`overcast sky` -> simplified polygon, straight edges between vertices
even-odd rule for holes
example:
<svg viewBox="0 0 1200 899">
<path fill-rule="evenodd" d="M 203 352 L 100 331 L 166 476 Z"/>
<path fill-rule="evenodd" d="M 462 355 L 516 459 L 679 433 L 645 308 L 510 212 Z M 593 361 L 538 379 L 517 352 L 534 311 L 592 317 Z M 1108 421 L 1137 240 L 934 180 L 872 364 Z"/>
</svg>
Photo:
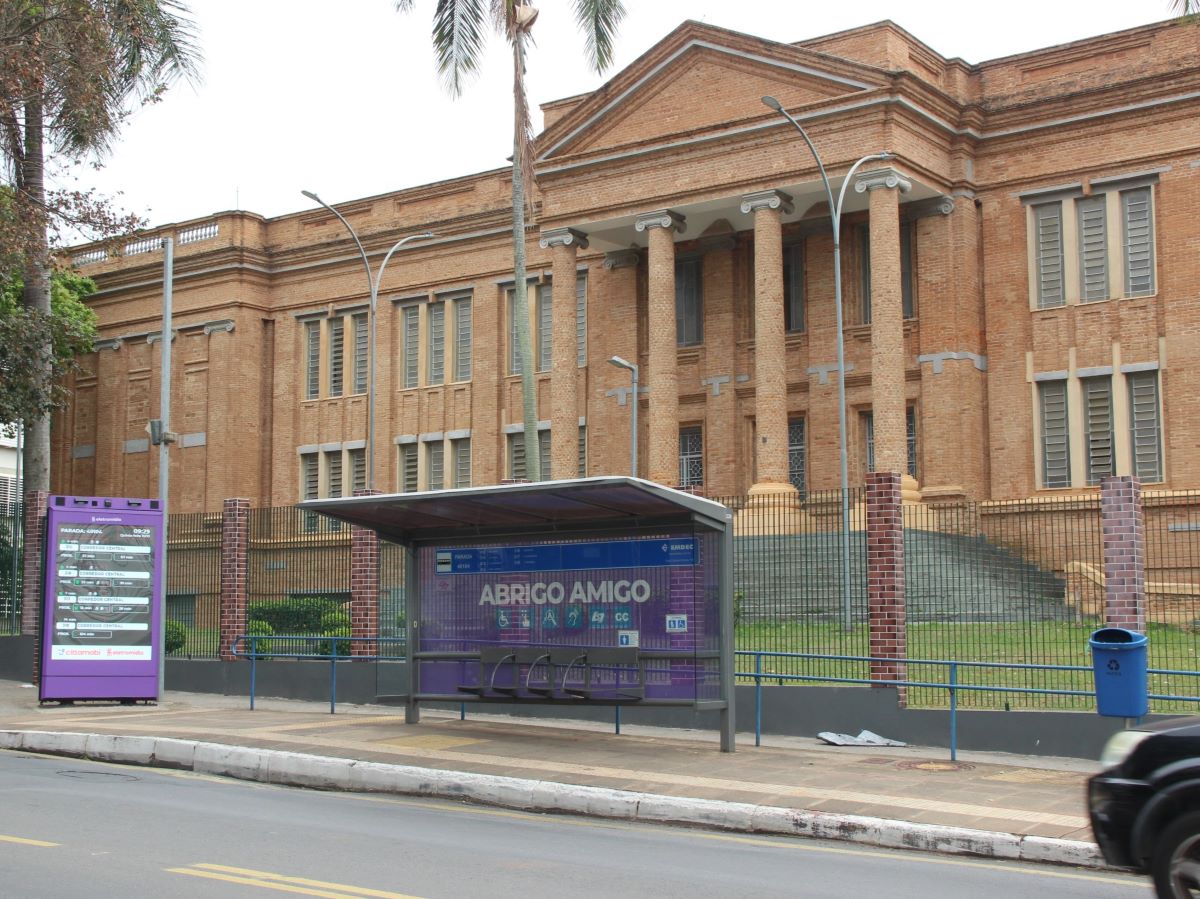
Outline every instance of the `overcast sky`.
<svg viewBox="0 0 1200 899">
<path fill-rule="evenodd" d="M 118 196 L 119 205 L 156 225 L 187 220 L 234 208 L 272 216 L 310 208 L 300 189 L 314 190 L 332 204 L 503 166 L 511 146 L 511 63 L 500 38 L 494 38 L 480 77 L 455 101 L 442 89 L 434 69 L 429 34 L 435 0 L 419 0 L 412 14 L 395 13 L 393 0 L 189 0 L 204 56 L 200 83 L 177 85 L 157 104 L 136 111 L 101 171 L 81 170 L 80 182 Z M 1170 16 L 1170 0 L 1009 0 L 991 5 L 934 0 L 859 0 L 849 3 L 772 0 L 627 0 L 613 68 L 599 77 L 586 68 L 568 0 L 542 0 L 527 84 L 536 128 L 541 128 L 540 103 L 596 89 L 680 24 L 685 17 L 779 41 L 792 42 L 890 18 L 938 52 L 973 63 L 1162 20 Z"/>
</svg>

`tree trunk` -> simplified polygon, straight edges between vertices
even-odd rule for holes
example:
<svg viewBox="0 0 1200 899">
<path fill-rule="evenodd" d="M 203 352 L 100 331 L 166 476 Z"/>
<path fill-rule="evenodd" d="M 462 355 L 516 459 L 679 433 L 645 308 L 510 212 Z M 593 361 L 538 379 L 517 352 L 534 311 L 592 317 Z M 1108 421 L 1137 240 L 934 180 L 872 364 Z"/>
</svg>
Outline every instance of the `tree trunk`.
<svg viewBox="0 0 1200 899">
<path fill-rule="evenodd" d="M 540 456 L 538 439 L 536 389 L 531 337 L 526 266 L 525 211 L 526 200 L 522 160 L 525 155 L 524 110 L 525 100 L 523 81 L 523 49 L 522 38 L 519 34 L 513 42 L 514 66 L 514 123 L 512 201 L 513 209 L 514 287 L 513 311 L 517 341 L 517 360 L 522 380 L 523 422 L 526 477 L 532 481 L 541 480 Z"/>
<path fill-rule="evenodd" d="M 26 104 L 24 127 L 24 155 L 20 168 L 21 187 L 25 195 L 24 202 L 39 216 L 45 205 L 43 121 L 43 108 L 40 95 L 36 95 Z M 46 414 L 33 421 L 26 421 L 23 463 L 23 491 L 48 491 L 50 487 L 50 416 Z M 44 228 L 38 228 L 36 242 L 30 247 L 25 261 L 23 303 L 28 307 L 48 315 L 51 308 L 50 279 L 47 242 Z M 44 384 L 51 377 L 48 362 L 41 362 L 36 377 Z M 35 358 L 49 360 L 49 352 L 33 354 Z"/>
</svg>

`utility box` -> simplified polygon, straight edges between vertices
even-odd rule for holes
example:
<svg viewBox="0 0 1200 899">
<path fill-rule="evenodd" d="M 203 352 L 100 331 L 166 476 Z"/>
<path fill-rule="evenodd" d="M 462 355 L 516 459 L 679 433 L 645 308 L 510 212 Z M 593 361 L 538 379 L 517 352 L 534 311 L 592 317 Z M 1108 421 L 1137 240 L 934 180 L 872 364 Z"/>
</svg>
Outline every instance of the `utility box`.
<svg viewBox="0 0 1200 899">
<path fill-rule="evenodd" d="M 1122 628 L 1109 627 L 1095 631 L 1090 638 L 1098 713 L 1103 716 L 1127 718 L 1140 718 L 1148 712 L 1147 666 L 1147 636 Z"/>
</svg>

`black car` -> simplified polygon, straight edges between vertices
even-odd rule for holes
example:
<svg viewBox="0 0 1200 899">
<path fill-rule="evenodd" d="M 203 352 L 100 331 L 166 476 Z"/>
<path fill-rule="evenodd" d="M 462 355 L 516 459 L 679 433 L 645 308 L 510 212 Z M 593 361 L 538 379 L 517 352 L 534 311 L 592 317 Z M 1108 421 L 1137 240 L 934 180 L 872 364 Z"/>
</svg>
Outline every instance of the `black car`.
<svg viewBox="0 0 1200 899">
<path fill-rule="evenodd" d="M 1152 875 L 1158 897 L 1200 897 L 1200 716 L 1155 723 L 1120 732 L 1111 738 L 1100 757 L 1105 770 L 1088 781 L 1088 798 L 1092 829 L 1107 862 Z"/>
</svg>

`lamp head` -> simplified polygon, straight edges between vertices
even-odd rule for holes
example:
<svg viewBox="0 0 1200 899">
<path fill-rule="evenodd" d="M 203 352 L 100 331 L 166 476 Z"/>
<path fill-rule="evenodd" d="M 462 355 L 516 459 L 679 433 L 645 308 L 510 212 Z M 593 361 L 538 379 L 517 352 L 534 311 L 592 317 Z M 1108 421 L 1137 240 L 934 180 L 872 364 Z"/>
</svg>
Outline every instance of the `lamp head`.
<svg viewBox="0 0 1200 899">
<path fill-rule="evenodd" d="M 777 99 L 768 95 L 761 98 L 763 104 L 777 112 L 783 112 L 782 104 Z"/>
<path fill-rule="evenodd" d="M 303 196 L 314 201 L 315 202 L 320 203 L 322 202 L 318 196 L 314 192 L 307 190 L 302 190 L 301 192 Z"/>
<path fill-rule="evenodd" d="M 606 360 L 611 364 L 631 371 L 635 370 L 636 366 L 623 358 L 615 355 Z"/>
</svg>

